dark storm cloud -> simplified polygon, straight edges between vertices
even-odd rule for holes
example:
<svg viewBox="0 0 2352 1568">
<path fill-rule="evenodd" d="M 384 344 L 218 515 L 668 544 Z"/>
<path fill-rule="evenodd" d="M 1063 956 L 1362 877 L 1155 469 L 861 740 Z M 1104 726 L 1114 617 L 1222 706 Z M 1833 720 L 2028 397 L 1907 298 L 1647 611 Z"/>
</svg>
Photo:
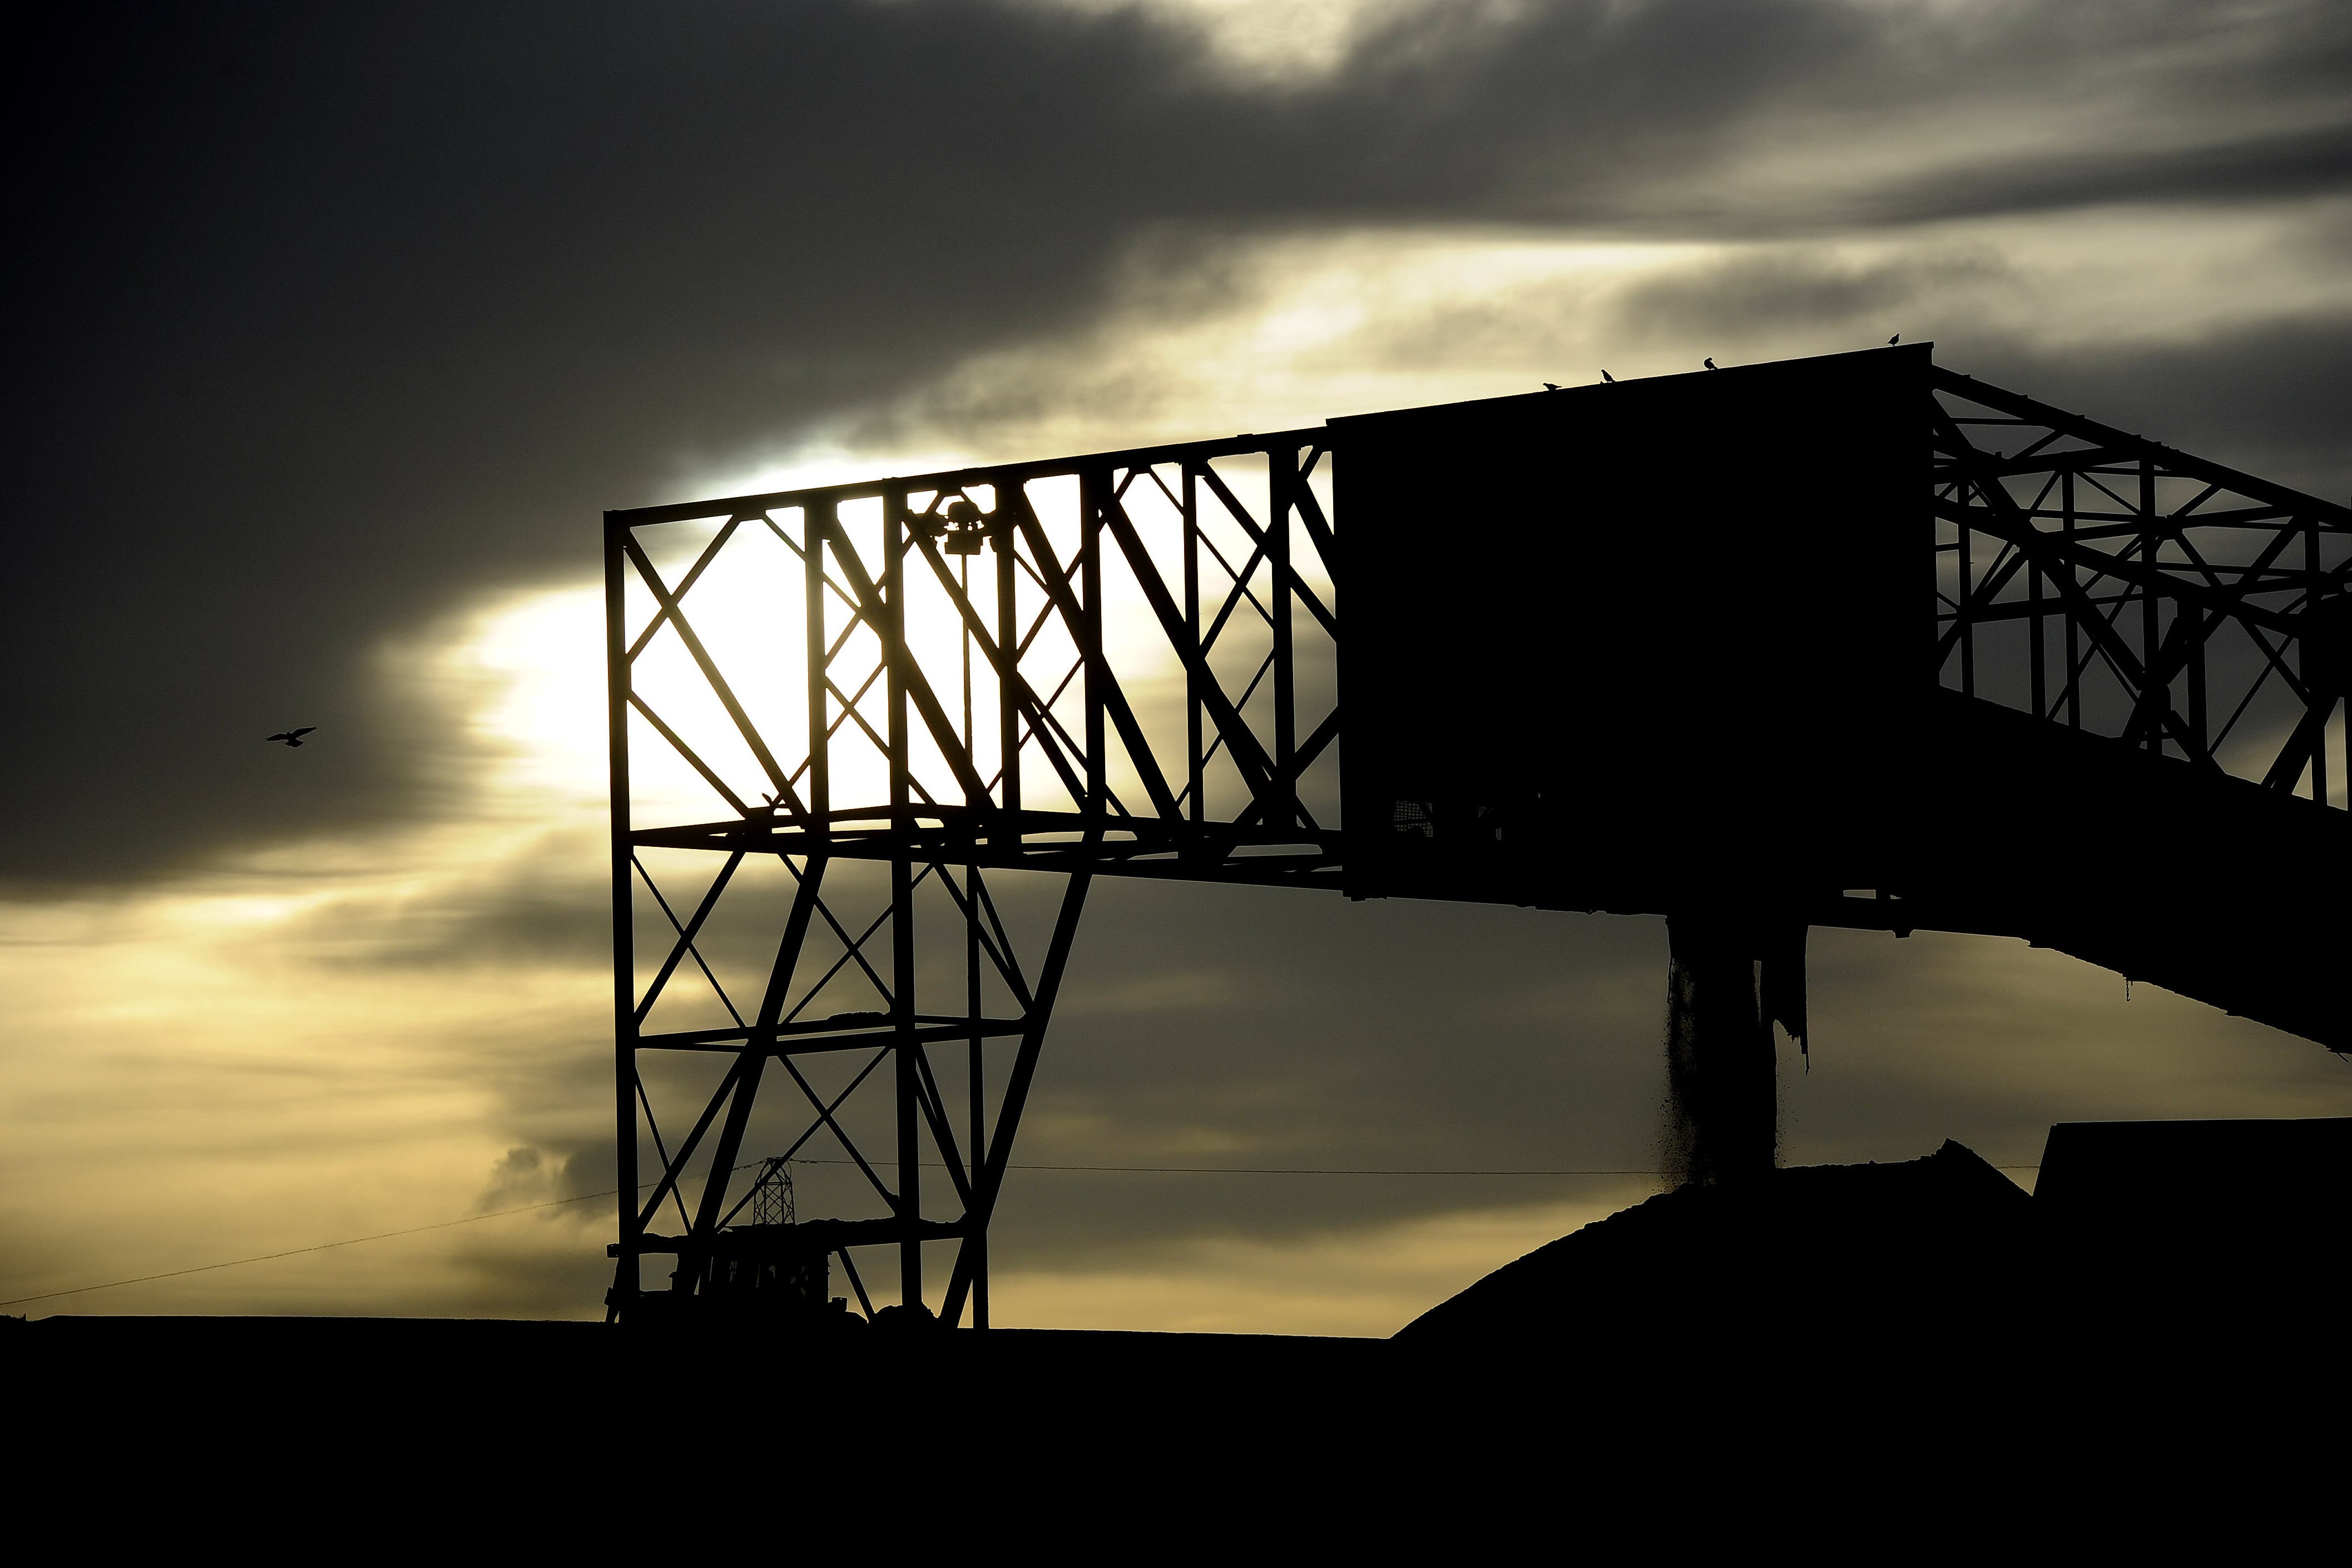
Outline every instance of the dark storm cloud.
<svg viewBox="0 0 2352 1568">
<path fill-rule="evenodd" d="M 541 1151 L 536 1146 L 525 1145 L 510 1148 L 492 1170 L 489 1180 L 475 1206 L 485 1212 L 517 1207 L 523 1202 L 544 1201 L 550 1172 Z"/>
<path fill-rule="evenodd" d="M 2352 316 L 2292 307 L 2266 315 L 2260 284 L 2216 291 L 2218 322 L 2155 340 L 2141 337 L 2085 351 L 2071 322 L 2052 322 L 2073 340 L 2060 347 L 2016 326 L 2013 300 L 2030 296 L 2035 280 L 2011 258 L 1991 248 L 1958 242 L 1860 258 L 1781 248 L 1678 268 L 1600 296 L 1550 286 L 1516 290 L 1471 304 L 1447 302 L 1382 323 L 1366 348 L 1388 365 L 1517 361 L 1558 362 L 1544 344 L 1598 336 L 1635 348 L 1804 341 L 1824 352 L 1869 345 L 1899 329 L 1908 340 L 1937 340 L 1939 362 L 1954 370 L 2326 497 L 2341 497 L 2351 480 Z M 2313 222 L 2281 246 L 2326 268 L 2352 249 L 2352 221 Z"/>
<path fill-rule="evenodd" d="M 435 883 L 422 892 L 383 897 L 360 896 L 330 902 L 302 920 L 298 939 L 305 954 L 327 965 L 457 970 L 472 966 L 551 965 L 593 970 L 609 963 L 612 936 L 609 880 L 600 861 L 604 844 L 550 837 L 478 878 Z M 660 934 L 649 927 L 648 941 Z"/>
<path fill-rule="evenodd" d="M 1997 284 L 2014 277 L 2013 269 L 1999 256 L 1981 252 L 1962 252 L 1859 264 L 1788 254 L 1736 259 L 1721 265 L 1636 285 L 1612 305 L 1616 323 L 1636 341 L 1687 341 L 1758 329 L 1843 326 L 1920 304 L 1952 287 Z"/>
<path fill-rule="evenodd" d="M 2222 463 L 2341 502 L 2352 482 L 2352 318 L 2331 316 L 2272 322 L 2176 344 L 2144 346 L 2112 353 L 2057 353 L 2011 335 L 1983 334 L 1970 342 L 1967 372 Z"/>
<path fill-rule="evenodd" d="M 1863 204 L 1857 214 L 1875 222 L 1900 223 L 2138 203 L 2260 204 L 2341 193 L 2352 181 L 2352 126 L 2332 125 L 2271 135 L 2256 135 L 2176 149 L 2123 149 L 2084 156 L 2042 155 L 1967 167 L 1906 189 L 1888 191 Z"/>
<path fill-rule="evenodd" d="M 1937 18 L 1813 1 L 1536 6 L 1510 22 L 1433 5 L 1373 36 L 1331 78 L 1269 92 L 1222 80 L 1187 37 L 1127 14 L 1090 17 L 971 0 L 807 4 L 59 9 L 16 32 L 7 69 L 13 182 L 9 646 L 16 764 L 5 770 L 5 873 L 25 887 L 142 879 L 284 835 L 434 811 L 435 715 L 376 678 L 375 646 L 484 588 L 575 578 L 593 569 L 595 512 L 662 495 L 686 459 L 764 449 L 918 388 L 972 353 L 1063 328 L 1094 311 L 1135 236 L 1172 221 L 1237 234 L 1306 225 L 1509 221 L 1739 235 L 1855 219 L 2337 186 L 2347 17 L 2334 6 L 2273 11 L 2210 68 L 2189 51 L 2208 7 L 1994 7 Z M 1710 172 L 1830 111 L 1898 139 L 1909 115 L 2065 89 L 2074 72 L 2145 58 L 2102 89 L 2185 122 L 2145 155 L 2065 145 L 1926 184 L 1898 177 L 1764 195 Z M 259 737 L 303 722 L 321 728 L 303 753 L 265 752 Z"/>
<path fill-rule="evenodd" d="M 1784 253 L 1733 260 L 1637 285 L 1605 306 L 1616 329 L 1638 342 L 1708 342 L 1786 329 L 1822 329 L 1834 346 L 1872 341 L 1876 329 L 1902 329 L 1911 340 L 1939 340 L 1939 361 L 1956 371 L 2332 499 L 2352 482 L 2352 441 L 2347 441 L 2347 411 L 2352 411 L 2352 316 L 2305 313 L 2233 320 L 2167 341 L 2133 340 L 2090 351 L 2042 342 L 2005 321 L 1985 319 L 1984 304 L 2009 286 L 2026 287 L 2013 265 L 1990 252 L 1962 250 L 1859 263 Z M 2314 225 L 2313 243 L 2352 238 L 2342 224 Z M 2260 298 L 2227 298 L 2232 310 L 2260 309 Z"/>
</svg>

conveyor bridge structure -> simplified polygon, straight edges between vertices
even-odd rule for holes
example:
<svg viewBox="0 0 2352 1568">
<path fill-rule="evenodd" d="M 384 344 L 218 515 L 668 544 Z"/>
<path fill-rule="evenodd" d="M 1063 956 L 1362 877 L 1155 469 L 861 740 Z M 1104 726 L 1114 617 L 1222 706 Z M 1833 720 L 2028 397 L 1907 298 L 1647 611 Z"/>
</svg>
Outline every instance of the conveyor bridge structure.
<svg viewBox="0 0 2352 1568">
<path fill-rule="evenodd" d="M 615 512 L 605 518 L 620 1221 L 610 1312 L 625 1321 L 690 1313 L 744 1246 L 752 1155 L 849 1161 L 866 1209 L 758 1235 L 770 1268 L 799 1246 L 839 1263 L 862 1312 L 986 1325 L 989 1233 L 1091 883 L 1109 876 L 1659 915 L 1690 930 L 1751 932 L 1724 950 L 1782 965 L 1760 1006 L 1801 1034 L 1801 934 L 1810 925 L 1991 934 L 2048 946 L 2342 1051 L 2352 1048 L 2345 990 L 2347 758 L 2338 714 L 2352 661 L 2352 510 L 1948 371 L 1922 345 L 1343 418 L 1318 427 Z"/>
</svg>

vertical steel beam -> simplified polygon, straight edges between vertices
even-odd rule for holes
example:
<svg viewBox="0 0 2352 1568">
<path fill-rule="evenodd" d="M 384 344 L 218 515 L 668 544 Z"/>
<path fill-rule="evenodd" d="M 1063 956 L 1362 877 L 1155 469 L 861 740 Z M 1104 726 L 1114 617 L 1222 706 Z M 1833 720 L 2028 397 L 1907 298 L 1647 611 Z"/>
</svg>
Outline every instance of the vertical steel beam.
<svg viewBox="0 0 2352 1568">
<path fill-rule="evenodd" d="M 968 1041 L 968 1090 L 971 1161 L 982 1159 L 986 1147 L 984 1044 L 981 1030 L 982 1012 L 980 931 L 979 868 L 969 864 L 964 868 L 966 894 L 965 922 L 968 1017 L 973 1028 Z M 984 1228 L 969 1233 L 968 1242 L 973 1255 L 972 1272 L 973 1328 L 989 1328 L 987 1237 Z M 967 1222 L 971 1218 L 967 1204 Z"/>
<path fill-rule="evenodd" d="M 2322 806 L 2327 803 L 2329 785 L 2327 768 L 2327 720 L 2336 699 L 2335 683 L 2341 675 L 2322 676 L 2321 661 L 2316 658 L 2313 635 L 2296 638 L 2298 671 L 2315 707 L 2323 704 L 2318 719 L 2318 732 L 2313 739 L 2311 768 L 2312 799 Z M 2306 579 L 2305 616 L 2315 621 L 2325 586 L 2318 527 L 2315 518 L 2305 522 L 2304 536 Z M 2347 765 L 2352 767 L 2352 753 L 2347 753 Z"/>
<path fill-rule="evenodd" d="M 836 530 L 835 505 L 829 497 L 810 501 L 803 509 L 805 686 L 809 753 L 807 799 L 812 831 L 822 842 L 830 833 L 830 784 L 827 718 L 825 610 L 824 553 Z"/>
<path fill-rule="evenodd" d="M 2031 613 L 2028 620 L 2029 643 L 2029 672 L 2032 708 L 2037 719 L 2050 718 L 2046 683 L 2046 628 L 2044 621 L 2042 570 L 2038 562 L 2030 562 L 2027 568 Z"/>
<path fill-rule="evenodd" d="M 2077 528 L 2074 474 L 2070 468 L 2062 475 L 2062 535 L 2067 546 L 2063 562 L 2068 585 L 2061 599 L 2068 606 L 2064 618 L 2064 648 L 2066 663 L 2067 727 L 2079 730 L 2082 727 L 2082 687 L 2084 672 L 2080 645 L 2081 632 L 2080 617 L 2088 612 L 2080 602 L 2078 572 L 2073 553 Z"/>
<path fill-rule="evenodd" d="M 1956 611 L 1958 616 L 1961 691 L 1964 695 L 1975 695 L 1974 638 L 1974 620 L 1970 612 L 1974 591 L 1972 562 L 1972 528 L 1964 521 L 1958 525 L 1956 553 L 1958 577 Z M 1997 483 L 1989 476 L 1978 481 L 1979 487 Z"/>
<path fill-rule="evenodd" d="M 630 1309 L 641 1287 L 640 1260 L 642 1228 L 635 1201 L 637 1186 L 636 1047 L 638 1035 L 635 1004 L 633 912 L 635 904 L 627 722 L 632 675 L 626 643 L 626 526 L 608 511 L 604 520 L 604 609 L 605 612 L 614 1009 L 615 1028 L 614 1075 L 618 1237 L 614 1281 L 607 1300 L 608 1322 Z"/>
<path fill-rule="evenodd" d="M 2207 681 L 2207 644 L 2211 632 L 2219 622 L 2218 617 L 2209 619 L 2201 608 L 2190 607 L 2184 612 L 2195 618 L 2196 636 L 2189 651 L 2186 675 L 2189 728 L 2194 741 L 2196 761 L 2202 763 L 2212 760 Z"/>
<path fill-rule="evenodd" d="M 979 892 L 981 872 L 976 864 L 968 862 L 963 869 L 967 1017 L 971 1030 L 967 1041 L 967 1089 L 970 1161 L 976 1162 L 984 1156 L 986 1130 L 984 1108 L 984 1043 L 980 1023 L 983 1015 Z M 975 705 L 972 658 L 974 633 L 970 624 L 959 620 L 958 631 L 962 682 L 962 737 L 968 753 L 974 740 Z M 981 1249 L 974 1263 L 973 1328 L 988 1328 L 985 1234 L 974 1238 Z M 969 803 L 973 813 L 971 842 L 974 842 L 988 801 L 976 799 Z M 969 605 L 971 557 L 962 557 L 958 580 Z"/>
<path fill-rule="evenodd" d="M 1016 695 L 1021 685 L 1018 662 L 1017 553 L 1021 543 L 1014 520 L 1026 499 L 1017 485 L 999 486 L 992 556 L 996 576 L 997 628 L 994 639 L 1002 663 L 997 680 L 1000 768 L 998 797 L 1003 813 L 994 841 L 1018 847 L 1021 831 L 1018 817 L 1022 803 L 1020 768 L 1022 747 L 1020 712 Z"/>
<path fill-rule="evenodd" d="M 1297 490 L 1300 485 L 1297 449 L 1286 444 L 1269 453 L 1269 512 L 1267 557 L 1273 578 L 1270 593 L 1275 685 L 1274 695 L 1276 740 L 1274 785 L 1283 799 L 1267 800 L 1265 821 L 1285 830 L 1297 826 L 1295 650 L 1293 641 L 1292 537 Z"/>
<path fill-rule="evenodd" d="M 2140 590 L 2142 605 L 2140 664 L 2143 673 L 2138 716 L 2147 731 L 2147 747 L 2151 755 L 2162 755 L 2165 742 L 2165 716 L 2170 706 L 2170 682 L 2168 674 L 2160 680 L 2160 603 L 2154 579 L 2162 568 L 2158 557 L 2160 538 L 2156 499 L 2156 474 L 2153 460 L 2144 456 L 2139 463 L 2137 503 L 2141 530 L 2141 557 L 2152 578 Z"/>
<path fill-rule="evenodd" d="M 1020 844 L 1022 719 L 1016 695 L 1019 689 L 1018 552 L 1022 543 L 1014 521 L 1028 502 L 1017 484 L 997 487 L 992 559 L 996 578 L 996 643 L 1003 664 L 997 679 L 997 715 L 1000 758 L 998 798 L 1002 812 L 996 842 Z M 984 1050 L 975 1035 L 971 1058 L 972 1201 L 967 1205 L 966 1230 L 958 1261 L 971 1293 L 973 1328 L 990 1327 L 988 1215 L 981 1204 L 980 1188 L 986 1149 Z M 967 867 L 967 939 L 976 948 L 982 901 L 978 870 Z M 980 1009 L 975 978 L 968 1001 L 976 1015 Z M 961 1301 L 950 1302 L 949 1322 L 960 1314 Z"/>
<path fill-rule="evenodd" d="M 1197 831 L 1205 821 L 1205 763 L 1203 754 L 1203 720 L 1200 667 L 1194 656 L 1201 642 L 1199 489 L 1194 466 L 1189 462 L 1182 466 L 1181 505 L 1183 604 L 1186 729 L 1187 784 L 1190 824 Z"/>
<path fill-rule="evenodd" d="M 1071 628 L 1080 643 L 1087 768 L 1085 812 L 1097 818 L 1108 811 L 1105 739 L 1105 705 L 1108 684 L 1103 660 L 1101 632 L 1101 562 L 1104 512 L 1111 498 L 1111 479 L 1108 470 L 1089 467 L 1081 481 L 1080 600 L 1078 623 Z"/>
<path fill-rule="evenodd" d="M 914 1039 L 915 977 L 912 858 L 904 849 L 889 862 L 893 1024 L 899 1215 L 906 1228 L 900 1239 L 901 1302 L 919 1307 L 923 1300 L 921 1242 L 914 1228 L 921 1215 L 919 1116 L 921 1088 Z M 914 833 L 905 650 L 907 491 L 894 485 L 885 492 L 881 592 L 883 603 L 891 831 L 904 841 Z"/>
</svg>

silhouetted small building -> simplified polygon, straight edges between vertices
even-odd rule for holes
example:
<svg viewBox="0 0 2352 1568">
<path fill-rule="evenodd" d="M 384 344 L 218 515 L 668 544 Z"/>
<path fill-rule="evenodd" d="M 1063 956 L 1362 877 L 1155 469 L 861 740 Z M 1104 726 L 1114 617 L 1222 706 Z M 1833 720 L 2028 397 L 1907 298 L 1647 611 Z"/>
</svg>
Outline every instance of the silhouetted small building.
<svg viewBox="0 0 2352 1568">
<path fill-rule="evenodd" d="M 2075 1270 L 2126 1291 L 2193 1297 L 2214 1308 L 2336 1309 L 2346 1276 L 2341 1239 L 2344 1212 L 2352 1197 L 2352 1118 L 2261 1120 L 2197 1120 L 2060 1124 L 2051 1128 L 2037 1184 L 2035 1206 L 2053 1239 Z"/>
</svg>

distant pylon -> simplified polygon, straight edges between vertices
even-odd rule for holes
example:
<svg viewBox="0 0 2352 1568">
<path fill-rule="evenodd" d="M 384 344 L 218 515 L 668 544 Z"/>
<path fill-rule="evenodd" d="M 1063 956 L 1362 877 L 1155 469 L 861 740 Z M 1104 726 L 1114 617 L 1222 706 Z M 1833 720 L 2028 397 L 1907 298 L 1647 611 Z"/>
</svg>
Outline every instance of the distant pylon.
<svg viewBox="0 0 2352 1568">
<path fill-rule="evenodd" d="M 752 1223 L 759 1226 L 796 1224 L 795 1192 L 787 1160 L 781 1155 L 766 1159 L 753 1186 L 751 1204 Z"/>
</svg>

